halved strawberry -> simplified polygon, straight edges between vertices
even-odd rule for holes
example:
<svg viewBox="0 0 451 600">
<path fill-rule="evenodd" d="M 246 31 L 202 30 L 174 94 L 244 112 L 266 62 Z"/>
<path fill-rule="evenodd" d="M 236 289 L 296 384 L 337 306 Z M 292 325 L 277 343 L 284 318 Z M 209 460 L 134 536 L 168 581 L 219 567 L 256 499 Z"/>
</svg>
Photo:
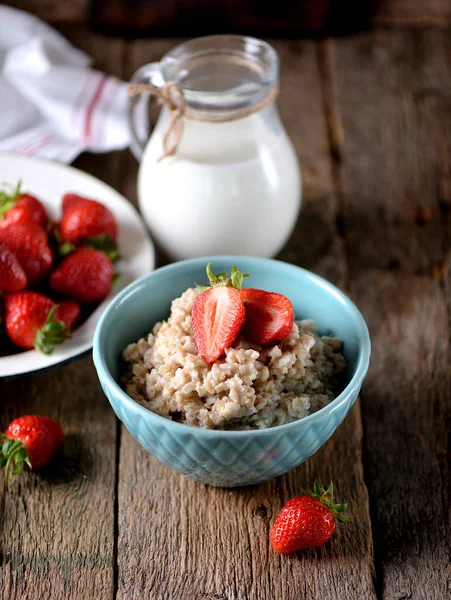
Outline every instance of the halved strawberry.
<svg viewBox="0 0 451 600">
<path fill-rule="evenodd" d="M 17 292 L 25 288 L 27 284 L 27 278 L 24 270 L 20 264 L 15 254 L 9 250 L 6 246 L 0 243 L 0 291 L 9 292 Z"/>
<path fill-rule="evenodd" d="M 268 292 L 257 289 L 248 288 L 241 290 L 241 297 L 246 307 L 246 320 L 243 330 L 243 334 L 246 340 L 261 345 L 276 343 L 286 337 L 291 331 L 294 320 L 294 312 L 292 304 L 288 298 L 281 294 L 273 292 Z"/>
<path fill-rule="evenodd" d="M 0 228 L 6 227 L 14 223 L 33 223 L 46 229 L 48 222 L 48 218 L 44 207 L 40 201 L 32 195 L 21 193 L 20 188 L 20 181 L 12 193 L 0 192 Z"/>
<path fill-rule="evenodd" d="M 210 263 L 207 267 L 207 274 L 212 287 L 206 289 L 196 298 L 191 314 L 194 336 L 199 353 L 207 363 L 211 363 L 221 356 L 225 351 L 237 338 L 244 323 L 246 314 L 243 302 L 239 292 L 244 275 L 234 266 L 230 279 L 226 273 L 221 273 L 216 276 L 211 272 Z"/>
<path fill-rule="evenodd" d="M 61 343 L 70 336 L 69 327 L 63 320 L 63 315 L 57 321 L 56 314 L 59 306 L 50 299 L 42 294 L 30 291 L 24 291 L 5 295 L 5 329 L 12 342 L 21 348 L 28 349 L 34 348 L 46 354 L 50 354 L 53 350 L 55 345 Z"/>
</svg>

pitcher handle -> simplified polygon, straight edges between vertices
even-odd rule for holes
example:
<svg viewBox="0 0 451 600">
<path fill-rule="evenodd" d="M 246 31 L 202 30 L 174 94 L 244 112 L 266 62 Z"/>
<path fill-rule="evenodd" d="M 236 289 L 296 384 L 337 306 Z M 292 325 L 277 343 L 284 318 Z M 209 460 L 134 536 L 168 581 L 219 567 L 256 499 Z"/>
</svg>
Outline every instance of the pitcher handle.
<svg viewBox="0 0 451 600">
<path fill-rule="evenodd" d="M 150 127 L 148 117 L 148 106 L 150 94 L 141 94 L 138 96 L 133 96 L 129 98 L 128 120 L 131 137 L 130 149 L 138 162 L 142 159 L 143 153 L 150 134 Z M 132 77 L 130 83 L 133 84 L 151 84 L 155 86 L 161 87 L 164 83 L 160 68 L 160 63 L 154 62 L 140 68 Z"/>
</svg>

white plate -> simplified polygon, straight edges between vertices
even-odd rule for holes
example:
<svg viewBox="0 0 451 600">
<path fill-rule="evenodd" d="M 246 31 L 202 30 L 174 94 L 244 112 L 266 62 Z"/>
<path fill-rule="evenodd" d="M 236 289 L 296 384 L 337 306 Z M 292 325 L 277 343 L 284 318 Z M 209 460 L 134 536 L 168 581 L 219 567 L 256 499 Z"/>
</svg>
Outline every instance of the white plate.
<svg viewBox="0 0 451 600">
<path fill-rule="evenodd" d="M 0 153 L 0 183 L 6 182 L 15 185 L 20 178 L 22 182 L 22 189 L 36 195 L 43 203 L 51 219 L 59 219 L 63 193 L 73 192 L 99 201 L 111 209 L 117 220 L 119 228 L 118 242 L 121 258 L 114 267 L 120 274 L 109 295 L 80 327 L 75 330 L 71 338 L 55 348 L 54 352 L 48 356 L 33 350 L 0 358 L 0 378 L 21 375 L 53 367 L 82 355 L 91 349 L 95 327 L 101 315 L 112 298 L 132 281 L 152 271 L 155 266 L 155 252 L 144 225 L 136 210 L 125 198 L 112 188 L 94 177 L 72 167 L 44 160 L 6 153 Z"/>
</svg>

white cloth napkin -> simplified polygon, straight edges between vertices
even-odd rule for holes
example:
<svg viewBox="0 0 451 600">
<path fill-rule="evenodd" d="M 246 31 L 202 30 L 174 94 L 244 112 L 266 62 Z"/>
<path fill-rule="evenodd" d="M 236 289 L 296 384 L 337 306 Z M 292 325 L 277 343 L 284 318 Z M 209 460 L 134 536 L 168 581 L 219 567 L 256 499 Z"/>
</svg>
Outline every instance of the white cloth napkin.
<svg viewBox="0 0 451 600">
<path fill-rule="evenodd" d="M 39 156 L 67 163 L 71 162 L 83 151 L 104 152 L 128 146 L 130 139 L 127 121 L 127 84 L 115 78 L 89 68 L 93 61 L 89 56 L 74 47 L 58 33 L 39 19 L 25 12 L 0 5 L 0 150 Z"/>
</svg>

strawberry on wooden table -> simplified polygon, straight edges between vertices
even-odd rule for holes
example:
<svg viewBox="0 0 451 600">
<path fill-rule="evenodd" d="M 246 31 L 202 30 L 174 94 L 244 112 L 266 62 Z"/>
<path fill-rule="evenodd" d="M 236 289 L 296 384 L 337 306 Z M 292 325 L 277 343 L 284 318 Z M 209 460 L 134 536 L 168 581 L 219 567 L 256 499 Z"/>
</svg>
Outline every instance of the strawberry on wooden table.
<svg viewBox="0 0 451 600">
<path fill-rule="evenodd" d="M 63 253 L 67 253 L 77 244 L 87 245 L 105 251 L 113 261 L 117 256 L 116 240 L 117 236 L 117 223 L 115 217 L 109 209 L 97 201 L 81 197 L 75 194 L 64 194 L 62 205 L 63 212 L 59 230 L 59 235 L 63 243 Z"/>
<path fill-rule="evenodd" d="M 246 314 L 244 305 L 240 295 L 240 291 L 244 275 L 236 267 L 232 267 L 231 276 L 227 278 L 227 273 L 221 273 L 215 276 L 211 270 L 210 264 L 207 265 L 207 273 L 211 287 L 207 288 L 196 298 L 191 315 L 195 341 L 200 355 L 207 363 L 211 363 L 221 356 L 225 351 L 237 338 L 244 323 Z"/>
<path fill-rule="evenodd" d="M 288 298 L 281 294 L 273 292 L 269 292 L 257 289 L 248 288 L 241 290 L 241 296 L 246 308 L 246 321 L 243 330 L 243 334 L 246 340 L 260 345 L 273 344 L 278 342 L 285 338 L 292 330 L 294 319 L 294 312 L 292 304 Z"/>
<path fill-rule="evenodd" d="M 48 244 L 48 237 L 46 232 L 40 226 L 33 223 L 14 223 L 6 227 L 0 229 L 0 243 L 4 244 L 7 248 L 14 253 L 25 272 L 30 286 L 34 285 L 44 278 L 51 268 L 53 264 L 53 256 Z"/>
<path fill-rule="evenodd" d="M 58 450 L 62 442 L 63 432 L 61 425 L 56 421 L 44 416 L 29 415 L 18 418 L 11 422 L 4 434 L 0 434 L 0 440 L 2 444 L 0 454 L 0 468 L 4 468 L 4 485 L 7 490 L 10 467 L 13 466 L 13 476 L 19 475 L 25 466 L 33 470 L 39 469 L 46 465 Z"/>
<path fill-rule="evenodd" d="M 57 293 L 81 303 L 90 304 L 104 299 L 110 291 L 114 274 L 112 263 L 104 252 L 88 247 L 81 247 L 70 253 L 52 273 L 50 279 L 50 285 Z"/>
<path fill-rule="evenodd" d="M 44 207 L 40 201 L 32 195 L 25 193 L 21 193 L 20 188 L 20 181 L 13 192 L 9 194 L 4 191 L 0 192 L 0 228 L 4 228 L 14 223 L 33 223 L 40 226 L 45 229 L 48 224 L 48 219 L 46 211 Z"/>
<path fill-rule="evenodd" d="M 64 321 L 64 314 L 60 314 L 58 320 L 58 305 L 49 298 L 39 293 L 31 291 L 24 291 L 5 295 L 5 325 L 6 333 L 13 343 L 22 348 L 27 349 L 33 348 L 49 355 L 54 349 L 55 345 L 61 343 L 69 337 L 72 318 L 70 324 Z"/>
<path fill-rule="evenodd" d="M 25 288 L 27 284 L 27 279 L 26 274 L 19 262 L 15 254 L 9 250 L 6 246 L 0 243 L 0 292 L 16 292 Z"/>
<path fill-rule="evenodd" d="M 303 495 L 291 499 L 283 507 L 276 519 L 270 533 L 270 542 L 275 551 L 285 554 L 316 547 L 324 544 L 332 535 L 335 529 L 335 518 L 345 523 L 349 521 L 349 517 L 345 513 L 347 504 L 333 504 L 333 486 L 332 482 L 327 490 L 315 480 L 313 492 L 307 491 Z"/>
</svg>

